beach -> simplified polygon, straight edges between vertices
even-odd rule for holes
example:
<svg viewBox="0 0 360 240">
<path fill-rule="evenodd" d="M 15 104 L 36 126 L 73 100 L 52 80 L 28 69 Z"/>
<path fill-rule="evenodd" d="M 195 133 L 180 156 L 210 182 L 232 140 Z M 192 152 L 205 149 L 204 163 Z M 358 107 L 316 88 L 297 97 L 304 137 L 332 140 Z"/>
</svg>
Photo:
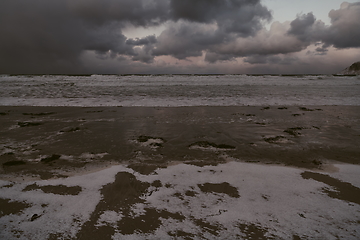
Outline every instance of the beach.
<svg viewBox="0 0 360 240">
<path fill-rule="evenodd" d="M 0 240 L 307 240 L 360 240 L 360 1 L 310 1 L 260 0 L 192 1 L 170 0 L 153 1 L 139 0 L 45 1 L 0 1 L 0 164 Z"/>
<path fill-rule="evenodd" d="M 92 239 L 208 239 L 236 238 L 241 239 L 332 239 L 359 239 L 360 183 L 358 179 L 360 155 L 360 106 L 236 106 L 218 107 L 214 106 L 170 107 L 58 107 L 0 106 L 1 175 L 1 211 L 0 225 L 2 238 L 86 239 L 90 236 L 98 236 Z M 60 222 L 62 226 L 55 228 Z"/>
</svg>

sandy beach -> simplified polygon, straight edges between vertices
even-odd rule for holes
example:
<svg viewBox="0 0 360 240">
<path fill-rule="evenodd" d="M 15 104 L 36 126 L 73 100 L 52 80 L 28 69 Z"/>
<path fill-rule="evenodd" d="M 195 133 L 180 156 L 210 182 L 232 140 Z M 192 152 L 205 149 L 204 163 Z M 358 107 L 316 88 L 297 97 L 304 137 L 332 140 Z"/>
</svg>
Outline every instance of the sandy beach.
<svg viewBox="0 0 360 240">
<path fill-rule="evenodd" d="M 360 215 L 360 183 L 358 178 L 360 171 L 360 106 L 256 106 L 222 107 L 18 107 L 0 106 L 0 239 L 90 239 L 163 239 L 335 239 L 360 239 L 359 219 Z"/>
</svg>

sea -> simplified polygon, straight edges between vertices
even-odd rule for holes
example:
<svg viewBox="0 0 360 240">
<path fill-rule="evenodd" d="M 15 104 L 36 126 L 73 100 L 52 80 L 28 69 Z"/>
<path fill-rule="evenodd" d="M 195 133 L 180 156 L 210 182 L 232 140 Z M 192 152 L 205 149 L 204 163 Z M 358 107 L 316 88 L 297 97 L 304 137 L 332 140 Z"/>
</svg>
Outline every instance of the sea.
<svg viewBox="0 0 360 240">
<path fill-rule="evenodd" d="M 135 106 L 161 107 L 200 106 L 232 106 L 297 105 L 360 105 L 360 76 L 318 75 L 192 75 L 183 74 L 179 75 L 0 75 L 0 106 L 79 106 L 83 107 L 116 106 L 130 107 Z"/>
</svg>

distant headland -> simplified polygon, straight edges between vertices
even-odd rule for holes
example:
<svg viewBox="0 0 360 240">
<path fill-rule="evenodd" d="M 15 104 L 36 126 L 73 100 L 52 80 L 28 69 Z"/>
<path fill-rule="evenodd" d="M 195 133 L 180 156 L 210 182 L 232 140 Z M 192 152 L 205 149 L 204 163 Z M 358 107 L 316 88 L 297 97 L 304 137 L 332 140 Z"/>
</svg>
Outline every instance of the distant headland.
<svg viewBox="0 0 360 240">
<path fill-rule="evenodd" d="M 352 65 L 346 68 L 338 74 L 349 75 L 360 75 L 360 61 L 353 63 Z"/>
</svg>

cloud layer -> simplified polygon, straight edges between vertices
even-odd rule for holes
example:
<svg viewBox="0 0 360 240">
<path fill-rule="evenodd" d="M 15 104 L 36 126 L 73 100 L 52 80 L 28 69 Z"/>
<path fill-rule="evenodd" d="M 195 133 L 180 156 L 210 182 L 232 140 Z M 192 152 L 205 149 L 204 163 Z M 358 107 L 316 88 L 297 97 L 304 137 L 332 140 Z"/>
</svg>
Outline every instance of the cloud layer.
<svg viewBox="0 0 360 240">
<path fill-rule="evenodd" d="M 291 23 L 291 27 L 288 32 L 288 33 L 293 35 L 306 44 L 313 43 L 319 41 L 328 46 L 332 45 L 337 48 L 356 48 L 360 47 L 360 2 L 350 4 L 345 2 L 341 4 L 341 8 L 337 10 L 332 10 L 328 13 L 331 20 L 331 25 L 327 26 L 322 22 L 316 19 L 314 15 L 310 13 L 299 16 L 293 21 Z"/>
<path fill-rule="evenodd" d="M 143 69 L 161 72 L 160 61 L 165 61 L 165 65 L 175 61 L 189 61 L 193 58 L 202 58 L 203 64 L 213 65 L 231 61 L 242 61 L 248 64 L 290 64 L 298 60 L 291 54 L 300 52 L 313 45 L 317 47 L 313 50 L 309 50 L 307 54 L 326 55 L 331 48 L 341 49 L 360 48 L 360 3 L 343 3 L 339 9 L 330 11 L 331 25 L 326 25 L 311 13 L 300 15 L 293 21 L 284 23 L 274 22 L 268 30 L 264 25 L 272 19 L 271 11 L 262 4 L 260 0 L 118 0 L 16 0 L 2 0 L 0 6 L 0 73 L 82 73 L 110 71 L 117 72 L 126 72 L 126 69 L 116 69 L 116 64 L 134 68 L 141 65 Z M 127 26 L 147 28 L 164 25 L 166 29 L 160 33 L 141 38 L 128 38 L 122 33 Z M 88 58 L 96 56 L 97 63 L 107 63 L 111 60 L 113 69 L 97 67 L 88 63 L 95 61 Z M 177 67 L 178 71 L 186 71 L 186 68 Z"/>
</svg>

